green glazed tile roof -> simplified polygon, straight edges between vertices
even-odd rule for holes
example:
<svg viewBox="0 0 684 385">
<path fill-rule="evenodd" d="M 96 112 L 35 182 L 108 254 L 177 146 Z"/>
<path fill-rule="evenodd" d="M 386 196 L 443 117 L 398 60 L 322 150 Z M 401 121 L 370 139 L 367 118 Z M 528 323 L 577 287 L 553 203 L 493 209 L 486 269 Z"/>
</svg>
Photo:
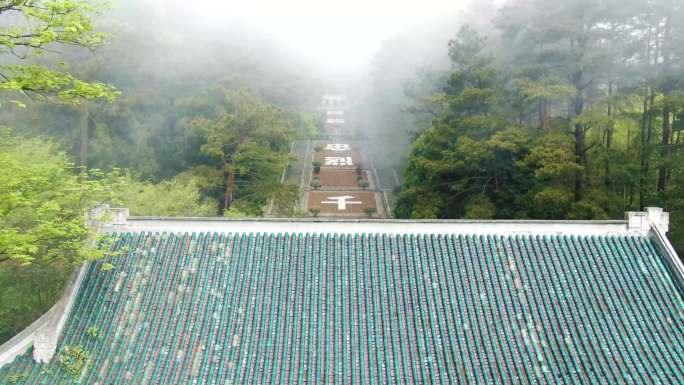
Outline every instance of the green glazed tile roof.
<svg viewBox="0 0 684 385">
<path fill-rule="evenodd" d="M 157 234 L 127 233 L 115 235 L 115 249 L 124 252 L 114 258 L 115 270 L 101 271 L 101 262 L 89 267 L 57 352 L 67 346 L 82 346 L 93 362 L 79 378 L 83 384 L 579 384 L 684 384 L 684 296 L 652 242 L 641 236 L 574 237 L 570 236 L 501 236 L 246 234 Z M 0 385 L 16 379 L 18 384 L 74 384 L 56 358 L 48 365 L 35 364 L 28 353 L 0 370 Z"/>
</svg>

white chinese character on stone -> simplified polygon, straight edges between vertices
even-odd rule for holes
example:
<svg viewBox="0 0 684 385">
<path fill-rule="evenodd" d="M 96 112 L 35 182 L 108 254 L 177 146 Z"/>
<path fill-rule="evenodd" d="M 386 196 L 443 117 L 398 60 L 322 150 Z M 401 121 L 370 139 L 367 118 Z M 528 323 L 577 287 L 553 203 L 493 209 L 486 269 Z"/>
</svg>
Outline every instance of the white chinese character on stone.
<svg viewBox="0 0 684 385">
<path fill-rule="evenodd" d="M 330 200 L 328 201 L 323 201 L 320 203 L 325 204 L 336 204 L 339 211 L 340 210 L 346 210 L 348 204 L 362 204 L 362 202 L 358 201 L 350 201 L 350 199 L 354 199 L 354 197 L 352 196 L 338 196 L 336 197 L 329 197 L 325 198 Z"/>
<path fill-rule="evenodd" d="M 332 144 L 327 144 L 325 148 L 325 150 L 336 151 L 336 152 L 343 151 L 347 151 L 351 150 L 350 144 L 346 144 L 334 143 Z"/>
<path fill-rule="evenodd" d="M 325 157 L 324 164 L 324 165 L 329 166 L 353 166 L 352 157 Z"/>
</svg>

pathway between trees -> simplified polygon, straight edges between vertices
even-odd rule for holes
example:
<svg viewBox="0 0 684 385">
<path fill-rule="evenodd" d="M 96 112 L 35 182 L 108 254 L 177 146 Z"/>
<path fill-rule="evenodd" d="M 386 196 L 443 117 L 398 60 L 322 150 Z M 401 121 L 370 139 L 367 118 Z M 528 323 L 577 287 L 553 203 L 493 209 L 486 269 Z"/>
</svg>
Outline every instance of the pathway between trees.
<svg viewBox="0 0 684 385">
<path fill-rule="evenodd" d="M 301 184 L 302 190 L 301 202 L 303 210 L 313 216 L 355 218 L 369 217 L 376 218 L 391 218 L 391 213 L 386 194 L 378 188 L 378 177 L 367 148 L 367 142 L 354 139 L 360 136 L 351 123 L 351 111 L 345 97 L 341 95 L 324 95 L 319 109 L 325 122 L 324 135 L 329 139 L 309 141 L 306 145 Z"/>
</svg>

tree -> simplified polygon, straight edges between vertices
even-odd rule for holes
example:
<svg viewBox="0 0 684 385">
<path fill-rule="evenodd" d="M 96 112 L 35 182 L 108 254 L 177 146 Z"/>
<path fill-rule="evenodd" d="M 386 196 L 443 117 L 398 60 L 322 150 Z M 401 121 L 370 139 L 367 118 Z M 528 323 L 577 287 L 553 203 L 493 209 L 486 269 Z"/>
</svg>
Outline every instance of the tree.
<svg viewBox="0 0 684 385">
<path fill-rule="evenodd" d="M 589 219 L 622 218 L 625 211 L 641 210 L 644 206 L 659 205 L 672 213 L 671 239 L 681 248 L 683 233 L 676 228 L 684 221 L 682 212 L 684 100 L 684 3 L 670 0 L 609 0 L 597 2 L 592 0 L 508 0 L 496 21 L 502 37 L 498 44 L 485 46 L 486 40 L 469 29 L 463 29 L 449 47 L 454 70 L 443 84 L 443 94 L 430 97 L 437 109 L 430 127 L 422 131 L 413 142 L 402 187 L 397 196 L 395 214 L 401 218 L 502 218 Z M 490 60 L 484 52 L 491 54 L 496 60 Z"/>
<path fill-rule="evenodd" d="M 92 231 L 85 227 L 83 211 L 95 205 L 112 199 L 120 180 L 116 174 L 106 175 L 96 170 L 76 176 L 76 169 L 66 155 L 57 151 L 54 143 L 44 140 L 13 136 L 8 130 L 0 130 L 0 286 L 3 294 L 0 299 L 0 343 L 15 334 L 53 304 L 73 268 L 87 260 L 101 257 L 105 254 Z M 112 101 L 120 94 L 112 86 L 102 83 L 84 81 L 68 72 L 65 63 L 41 65 L 38 60 L 61 49 L 83 48 L 93 50 L 102 43 L 105 35 L 94 31 L 92 19 L 104 7 L 80 0 L 8 0 L 0 2 L 0 87 L 3 98 L 22 108 L 26 108 L 26 98 L 79 107 L 81 114 L 81 163 L 86 164 L 90 120 L 83 100 L 101 100 Z"/>
<path fill-rule="evenodd" d="M 572 208 L 574 200 L 574 177 L 580 166 L 576 163 L 572 138 L 562 132 L 551 132 L 540 136 L 533 142 L 530 150 L 521 162 L 521 166 L 526 167 L 533 173 L 530 177 L 530 191 L 525 195 L 529 204 L 527 208 L 530 217 L 544 219 L 565 219 Z"/>
<path fill-rule="evenodd" d="M 549 75 L 542 75 L 537 67 L 530 67 L 517 71 L 516 78 L 513 83 L 515 90 L 519 93 L 522 105 L 517 108 L 523 109 L 522 114 L 524 116 L 524 105 L 532 105 L 536 110 L 539 129 L 544 132 L 548 132 L 552 129 L 551 122 L 551 108 L 553 103 L 568 97 L 573 94 L 572 88 L 566 85 Z"/>
<path fill-rule="evenodd" d="M 275 192 L 272 198 L 273 202 L 272 210 L 270 214 L 273 216 L 286 217 L 290 217 L 301 216 L 302 214 L 299 208 L 299 197 L 300 193 L 298 185 L 286 184 Z"/>
<path fill-rule="evenodd" d="M 667 188 L 671 179 L 672 166 L 671 162 L 673 134 L 673 124 L 684 107 L 684 99 L 681 92 L 676 92 L 682 88 L 681 77 L 684 73 L 684 49 L 681 45 L 684 41 L 684 28 L 682 24 L 684 20 L 684 7 L 680 2 L 672 0 L 656 0 L 651 3 L 651 11 L 656 22 L 657 30 L 655 52 L 657 56 L 655 61 L 656 81 L 655 85 L 663 94 L 662 109 L 662 132 L 660 146 L 661 164 L 658 171 L 657 191 L 662 194 Z"/>
<path fill-rule="evenodd" d="M 7 57 L 15 60 L 0 66 L 0 91 L 37 97 L 42 100 L 76 106 L 81 117 L 79 126 L 80 136 L 79 160 L 83 171 L 87 170 L 88 158 L 89 134 L 92 122 L 88 105 L 83 101 L 96 100 L 114 101 L 120 94 L 113 86 L 98 82 L 87 82 L 76 77 L 67 71 L 67 65 L 63 63 L 49 66 L 36 64 L 36 58 L 53 53 L 58 53 L 59 49 L 76 47 L 93 51 L 102 44 L 106 35 L 93 30 L 93 19 L 104 7 L 103 3 L 96 3 L 80 0 L 7 0 L 0 3 L 0 21 L 5 26 L 0 28 L 0 58 Z M 25 107 L 25 103 L 15 98 L 10 101 L 21 107 Z"/>
<path fill-rule="evenodd" d="M 61 261 L 74 265 L 102 256 L 102 251 L 95 245 L 90 243 L 94 235 L 84 225 L 84 210 L 100 203 L 114 199 L 116 187 L 120 184 L 116 174 L 106 175 L 96 171 L 85 177 L 74 174 L 74 166 L 63 153 L 56 152 L 55 144 L 38 139 L 17 138 L 5 131 L 0 138 L 0 224 L 0 263 L 17 263 L 23 265 L 36 263 L 47 265 Z"/>
<path fill-rule="evenodd" d="M 115 203 L 116 193 L 122 182 L 117 174 L 104 174 L 94 170 L 87 174 L 77 175 L 77 168 L 64 154 L 57 151 L 54 143 L 48 141 L 14 136 L 6 129 L 0 133 L 0 289 L 0 343 L 12 337 L 54 304 L 74 268 L 86 261 L 102 257 L 105 253 L 106 243 L 100 244 L 94 230 L 86 228 L 84 211 L 100 203 L 109 201 Z"/>
<path fill-rule="evenodd" d="M 220 113 L 215 118 L 197 117 L 192 120 L 191 126 L 203 141 L 200 152 L 214 160 L 216 169 L 222 176 L 223 191 L 220 195 L 220 212 L 231 210 L 236 193 L 250 201 L 250 210 L 257 211 L 282 185 L 279 180 L 282 171 L 292 159 L 288 152 L 293 133 L 290 122 L 286 120 L 281 110 L 260 100 L 259 98 L 247 91 L 227 91 L 225 95 L 225 111 Z M 209 171 L 205 175 L 211 177 Z"/>
<path fill-rule="evenodd" d="M 20 61 L 55 52 L 61 48 L 73 46 L 93 50 L 104 42 L 105 34 L 94 31 L 92 19 L 103 9 L 103 5 L 81 0 L 7 0 L 0 3 L 0 56 L 11 56 Z M 49 100 L 76 104 L 83 99 L 101 99 L 112 100 L 118 95 L 113 87 L 102 83 L 91 83 L 80 80 L 66 71 L 66 65 L 62 64 L 55 69 L 31 63 L 32 64 L 0 64 L 0 89 L 35 95 Z M 16 105 L 24 105 L 21 101 L 15 100 Z"/>
<path fill-rule="evenodd" d="M 454 70 L 444 86 L 443 107 L 430 128 L 423 131 L 413 142 L 405 173 L 405 182 L 398 196 L 396 211 L 400 217 L 419 218 L 447 218 L 464 216 L 469 195 L 501 194 L 507 189 L 517 187 L 515 163 L 520 158 L 526 139 L 523 133 L 513 129 L 499 133 L 504 122 L 496 113 L 496 93 L 499 88 L 498 74 L 491 64 L 491 60 L 484 52 L 486 41 L 470 28 L 464 26 L 450 45 L 450 56 L 453 60 Z"/>
<path fill-rule="evenodd" d="M 579 201 L 585 198 L 588 187 L 588 180 L 585 172 L 589 162 L 588 152 L 594 146 L 587 143 L 587 133 L 593 126 L 580 118 L 592 100 L 599 81 L 608 71 L 610 59 L 604 46 L 608 47 L 605 28 L 607 7 L 618 5 L 610 2 L 600 3 L 584 0 L 563 1 L 559 0 L 547 1 L 536 0 L 529 2 L 514 2 L 503 10 L 499 25 L 504 32 L 505 39 L 517 50 L 515 62 L 520 65 L 533 68 L 536 73 L 542 74 L 542 78 L 531 85 L 543 85 L 551 78 L 553 82 L 545 87 L 546 92 L 533 92 L 534 99 L 541 103 L 541 121 L 547 120 L 547 104 L 550 97 L 556 96 L 565 96 L 570 106 L 568 115 L 572 128 L 578 166 L 575 177 L 574 200 Z M 548 123 L 541 123 L 548 130 Z M 526 86 L 528 90 L 535 87 Z"/>
</svg>

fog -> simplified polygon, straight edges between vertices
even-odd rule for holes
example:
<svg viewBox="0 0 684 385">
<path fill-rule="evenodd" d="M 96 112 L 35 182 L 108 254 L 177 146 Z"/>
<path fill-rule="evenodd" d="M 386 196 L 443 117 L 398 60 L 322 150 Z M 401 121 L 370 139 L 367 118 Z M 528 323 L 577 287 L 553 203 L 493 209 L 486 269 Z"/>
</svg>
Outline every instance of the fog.
<svg viewBox="0 0 684 385">
<path fill-rule="evenodd" d="M 638 281 L 661 279 L 675 293 L 665 265 L 646 269 L 643 263 L 660 261 L 660 251 L 673 251 L 664 233 L 684 252 L 684 0 L 0 0 L 0 344 L 16 336 L 55 303 L 75 267 L 104 256 L 98 276 L 139 269 L 116 252 L 103 255 L 94 246 L 116 246 L 93 231 L 108 228 L 106 215 L 82 215 L 97 206 L 126 207 L 137 217 L 313 218 L 314 226 L 334 217 L 346 220 L 377 219 L 549 220 L 578 221 L 622 219 L 647 207 L 662 207 L 665 215 L 649 224 L 662 246 L 637 237 L 615 239 L 564 237 L 551 245 L 566 254 L 587 254 L 590 263 L 625 263 L 639 292 L 650 289 Z M 547 378 L 593 382 L 678 382 L 682 343 L 662 351 L 662 337 L 645 348 L 650 359 L 597 372 L 583 362 L 553 362 L 554 356 L 534 357 L 527 383 Z M 0 370 L 0 382 L 41 383 L 58 380 L 110 383 L 127 365 L 89 372 L 84 360 L 102 366 L 98 342 L 108 331 L 89 324 L 85 334 L 73 335 L 95 351 L 60 349 L 56 366 L 27 367 L 30 354 Z M 273 238 L 223 236 L 231 251 L 263 249 L 296 263 L 302 246 L 285 233 Z M 424 384 L 466 377 L 499 383 L 502 375 L 483 366 L 443 373 L 454 366 L 437 354 L 426 371 L 415 361 Z M 172 376 L 177 383 L 199 382 L 193 355 L 184 355 L 176 369 L 150 366 L 129 378 Z M 420 240 L 420 253 L 440 258 L 438 246 L 449 243 L 448 253 L 460 255 L 485 239 Z M 672 333 L 684 340 L 680 303 L 674 299 L 670 311 L 647 325 L 661 328 L 667 344 Z M 197 249 L 213 259 L 216 236 L 193 236 L 187 245 L 174 236 L 158 240 L 172 249 Z M 337 258 L 339 237 L 325 238 L 307 234 L 306 244 Z M 375 248 L 382 237 L 354 236 L 355 249 L 381 257 L 389 251 Z M 255 367 L 229 371 L 229 382 L 261 370 L 278 345 L 274 343 Z M 234 364 L 232 347 L 229 357 L 207 348 L 203 364 Z M 316 377 L 343 362 L 330 355 L 323 367 L 300 365 Z M 135 233 L 113 239 L 149 248 Z M 510 251 L 486 250 L 485 265 Z M 640 250 L 644 258 L 628 262 L 623 251 Z M 399 384 L 412 382 L 400 372 L 386 376 Z M 511 240 L 524 254 L 533 240 Z M 614 252 L 615 258 L 600 262 L 604 252 Z M 651 363 L 671 360 L 671 367 Z M 391 369 L 391 361 L 375 363 Z"/>
<path fill-rule="evenodd" d="M 424 76 L 434 77 L 449 69 L 448 44 L 463 24 L 486 25 L 493 19 L 496 0 L 427 0 L 420 2 L 371 1 L 353 0 L 342 2 L 306 0 L 284 1 L 271 0 L 249 1 L 198 0 L 191 2 L 176 0 L 112 0 L 110 9 L 103 10 L 95 21 L 95 28 L 109 33 L 105 44 L 93 52 L 76 48 L 60 47 L 59 52 L 34 58 L 44 64 L 66 63 L 70 71 L 86 80 L 104 82 L 112 85 L 122 92 L 122 98 L 114 109 L 124 106 L 134 108 L 149 104 L 139 115 L 136 123 L 151 128 L 135 139 L 142 144 L 161 134 L 172 136 L 177 118 L 175 104 L 205 98 L 218 104 L 218 99 L 206 96 L 214 89 L 249 89 L 267 102 L 291 112 L 312 112 L 324 92 L 344 92 L 357 107 L 355 124 L 362 126 L 364 133 L 369 140 L 390 138 L 379 157 L 398 165 L 407 152 L 410 136 L 420 128 L 404 110 L 413 101 L 405 95 L 406 87 L 423 87 L 419 83 Z M 0 111 L 0 118 L 16 127 L 26 126 L 27 131 L 39 131 L 43 124 L 29 122 L 30 112 L 16 112 L 10 118 Z M 63 133 L 78 120 L 75 114 L 71 119 L 56 119 L 63 127 L 49 129 Z M 117 162 L 116 166 L 131 167 L 139 157 L 130 155 L 126 161 Z M 184 168 L 178 164 L 162 175 L 168 176 Z M 12 60 L 11 54 L 2 58 Z"/>
<path fill-rule="evenodd" d="M 204 112 L 221 108 L 221 90 L 248 90 L 264 101 L 292 114 L 313 114 L 324 92 L 344 93 L 356 107 L 349 121 L 373 145 L 379 140 L 378 165 L 400 167 L 409 149 L 410 139 L 428 121 L 416 122 L 417 115 L 405 112 L 423 94 L 440 92 L 438 79 L 449 70 L 448 43 L 465 23 L 485 28 L 493 20 L 497 1 L 491 0 L 427 0 L 419 2 L 372 1 L 352 0 L 344 2 L 301 0 L 283 2 L 274 0 L 248 1 L 199 0 L 191 2 L 176 0 L 112 0 L 110 9 L 105 9 L 95 20 L 95 29 L 109 33 L 105 44 L 93 51 L 64 46 L 55 51 L 29 59 L 51 67 L 63 62 L 70 72 L 85 80 L 110 84 L 122 93 L 120 99 L 109 107 L 95 103 L 90 109 L 101 109 L 99 118 L 92 111 L 89 131 L 102 137 L 91 140 L 90 146 L 103 148 L 90 154 L 93 166 L 106 169 L 112 167 L 129 168 L 146 177 L 164 179 L 186 170 L 188 161 L 166 153 L 156 154 L 149 160 L 149 152 L 171 151 L 169 146 L 159 146 L 159 140 L 183 140 L 182 121 L 202 108 Z M 59 138 L 66 149 L 82 158 L 78 128 L 83 123 L 76 109 L 47 107 L 40 113 L 18 109 L 0 110 L 0 123 L 31 134 L 47 133 Z M 124 146 L 111 146 L 117 140 L 134 144 L 135 152 L 127 151 Z M 16 60 L 12 55 L 3 55 L 2 60 Z"/>
<path fill-rule="evenodd" d="M 167 1 L 147 0 L 131 3 L 121 0 L 114 5 L 119 12 L 125 13 L 133 7 L 150 7 L 156 9 L 156 22 L 176 30 L 217 27 L 229 24 L 243 24 L 254 32 L 273 39 L 283 51 L 312 63 L 326 77 L 345 77 L 368 69 L 373 58 L 383 41 L 414 26 L 429 23 L 433 20 L 448 14 L 455 15 L 466 7 L 468 0 L 428 0 L 420 2 L 399 2 L 388 0 L 365 1 L 353 0 L 343 2 L 310 0 L 282 1 L 275 0 L 243 1 L 200 0 L 192 2 L 192 7 L 188 7 L 188 2 L 175 0 Z"/>
</svg>

